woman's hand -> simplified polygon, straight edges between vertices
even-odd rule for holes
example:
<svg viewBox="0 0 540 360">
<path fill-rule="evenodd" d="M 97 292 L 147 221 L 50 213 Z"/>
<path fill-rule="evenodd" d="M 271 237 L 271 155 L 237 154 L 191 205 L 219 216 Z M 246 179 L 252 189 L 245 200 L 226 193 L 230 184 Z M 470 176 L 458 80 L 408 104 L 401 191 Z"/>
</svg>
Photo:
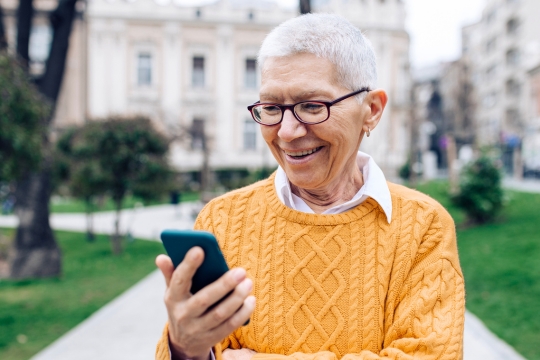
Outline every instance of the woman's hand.
<svg viewBox="0 0 540 360">
<path fill-rule="evenodd" d="M 255 351 L 249 349 L 243 348 L 238 350 L 226 349 L 223 352 L 223 360 L 251 360 L 252 358 L 256 353 Z"/>
<path fill-rule="evenodd" d="M 207 360 L 212 347 L 245 323 L 249 318 L 255 307 L 255 298 L 249 295 L 252 288 L 252 281 L 246 277 L 245 269 L 239 268 L 230 270 L 219 279 L 199 291 L 194 296 L 190 292 L 192 278 L 198 268 L 203 263 L 204 253 L 200 247 L 195 247 L 189 250 L 181 264 L 175 270 L 170 258 L 165 255 L 159 255 L 156 259 L 156 264 L 162 272 L 165 278 L 167 287 L 165 295 L 165 302 L 169 319 L 169 344 L 173 359 L 186 359 Z M 209 308 L 231 291 L 230 295 L 216 306 L 209 310 Z"/>
</svg>

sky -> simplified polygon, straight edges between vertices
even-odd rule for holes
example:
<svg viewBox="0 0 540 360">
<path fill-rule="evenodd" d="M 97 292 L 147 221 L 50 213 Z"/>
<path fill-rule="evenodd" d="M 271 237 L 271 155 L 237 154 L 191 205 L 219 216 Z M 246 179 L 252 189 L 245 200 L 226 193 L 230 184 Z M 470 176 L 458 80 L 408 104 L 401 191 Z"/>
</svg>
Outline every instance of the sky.
<svg viewBox="0 0 540 360">
<path fill-rule="evenodd" d="M 462 26 L 470 24 L 479 20 L 486 0 L 404 0 L 407 12 L 406 27 L 411 37 L 411 46 L 410 51 L 413 68 L 417 69 L 436 64 L 443 61 L 449 61 L 457 59 L 460 54 L 461 43 L 460 38 L 460 30 Z M 298 0 L 275 0 L 283 7 L 298 7 Z M 213 2 L 217 0 L 176 0 L 187 5 L 193 5 L 197 3 Z"/>
<path fill-rule="evenodd" d="M 485 5 L 485 0 L 405 0 L 407 12 L 406 26 L 411 38 L 411 61 L 414 68 L 420 68 L 436 64 L 442 61 L 448 61 L 457 59 L 461 51 L 461 27 L 478 21 L 481 17 L 482 11 Z"/>
</svg>

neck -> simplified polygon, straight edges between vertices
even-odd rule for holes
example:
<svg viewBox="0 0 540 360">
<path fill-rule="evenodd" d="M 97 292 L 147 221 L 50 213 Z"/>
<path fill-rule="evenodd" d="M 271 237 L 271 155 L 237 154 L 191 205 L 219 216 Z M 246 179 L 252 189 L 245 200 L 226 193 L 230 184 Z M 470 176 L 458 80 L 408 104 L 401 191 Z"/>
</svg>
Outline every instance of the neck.
<svg viewBox="0 0 540 360">
<path fill-rule="evenodd" d="M 344 177 L 339 177 L 332 183 L 320 189 L 305 189 L 298 187 L 291 183 L 291 189 L 292 193 L 304 200 L 309 207 L 316 213 L 319 214 L 333 207 L 344 203 L 352 199 L 364 184 L 363 176 L 360 170 L 357 166 L 353 167 L 353 172 L 346 177 L 347 181 L 343 181 Z"/>
</svg>

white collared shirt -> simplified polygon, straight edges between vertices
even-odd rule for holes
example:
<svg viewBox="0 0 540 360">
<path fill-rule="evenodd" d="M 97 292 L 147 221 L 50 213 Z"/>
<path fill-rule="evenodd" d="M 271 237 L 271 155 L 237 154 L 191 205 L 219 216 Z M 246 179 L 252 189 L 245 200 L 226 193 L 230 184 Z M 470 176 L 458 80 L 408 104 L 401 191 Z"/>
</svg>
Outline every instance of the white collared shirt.
<svg viewBox="0 0 540 360">
<path fill-rule="evenodd" d="M 363 175 L 364 180 L 364 184 L 352 199 L 342 204 L 337 205 L 323 212 L 322 214 L 337 214 L 342 213 L 358 205 L 370 197 L 376 201 L 382 208 L 387 218 L 388 223 L 391 223 L 392 211 L 392 204 L 390 192 L 384 175 L 382 171 L 369 154 L 358 151 L 357 156 L 357 164 Z M 280 167 L 278 167 L 274 183 L 279 200 L 288 207 L 301 212 L 310 213 L 315 213 L 304 200 L 292 193 L 290 183 L 284 170 Z"/>
</svg>

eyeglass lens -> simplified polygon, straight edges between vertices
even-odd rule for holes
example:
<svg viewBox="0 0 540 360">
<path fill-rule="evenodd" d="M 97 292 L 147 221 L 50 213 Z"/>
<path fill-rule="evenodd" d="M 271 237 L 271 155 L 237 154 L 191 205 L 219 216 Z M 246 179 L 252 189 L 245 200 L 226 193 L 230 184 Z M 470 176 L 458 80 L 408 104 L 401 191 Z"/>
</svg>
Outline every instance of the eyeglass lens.
<svg viewBox="0 0 540 360">
<path fill-rule="evenodd" d="M 306 123 L 318 123 L 324 121 L 328 118 L 328 108 L 325 104 L 316 102 L 304 102 L 297 104 L 294 108 L 294 113 L 300 120 Z M 282 117 L 282 109 L 276 105 L 266 104 L 259 104 L 252 109 L 253 113 L 259 122 L 269 125 L 279 123 Z"/>
</svg>

